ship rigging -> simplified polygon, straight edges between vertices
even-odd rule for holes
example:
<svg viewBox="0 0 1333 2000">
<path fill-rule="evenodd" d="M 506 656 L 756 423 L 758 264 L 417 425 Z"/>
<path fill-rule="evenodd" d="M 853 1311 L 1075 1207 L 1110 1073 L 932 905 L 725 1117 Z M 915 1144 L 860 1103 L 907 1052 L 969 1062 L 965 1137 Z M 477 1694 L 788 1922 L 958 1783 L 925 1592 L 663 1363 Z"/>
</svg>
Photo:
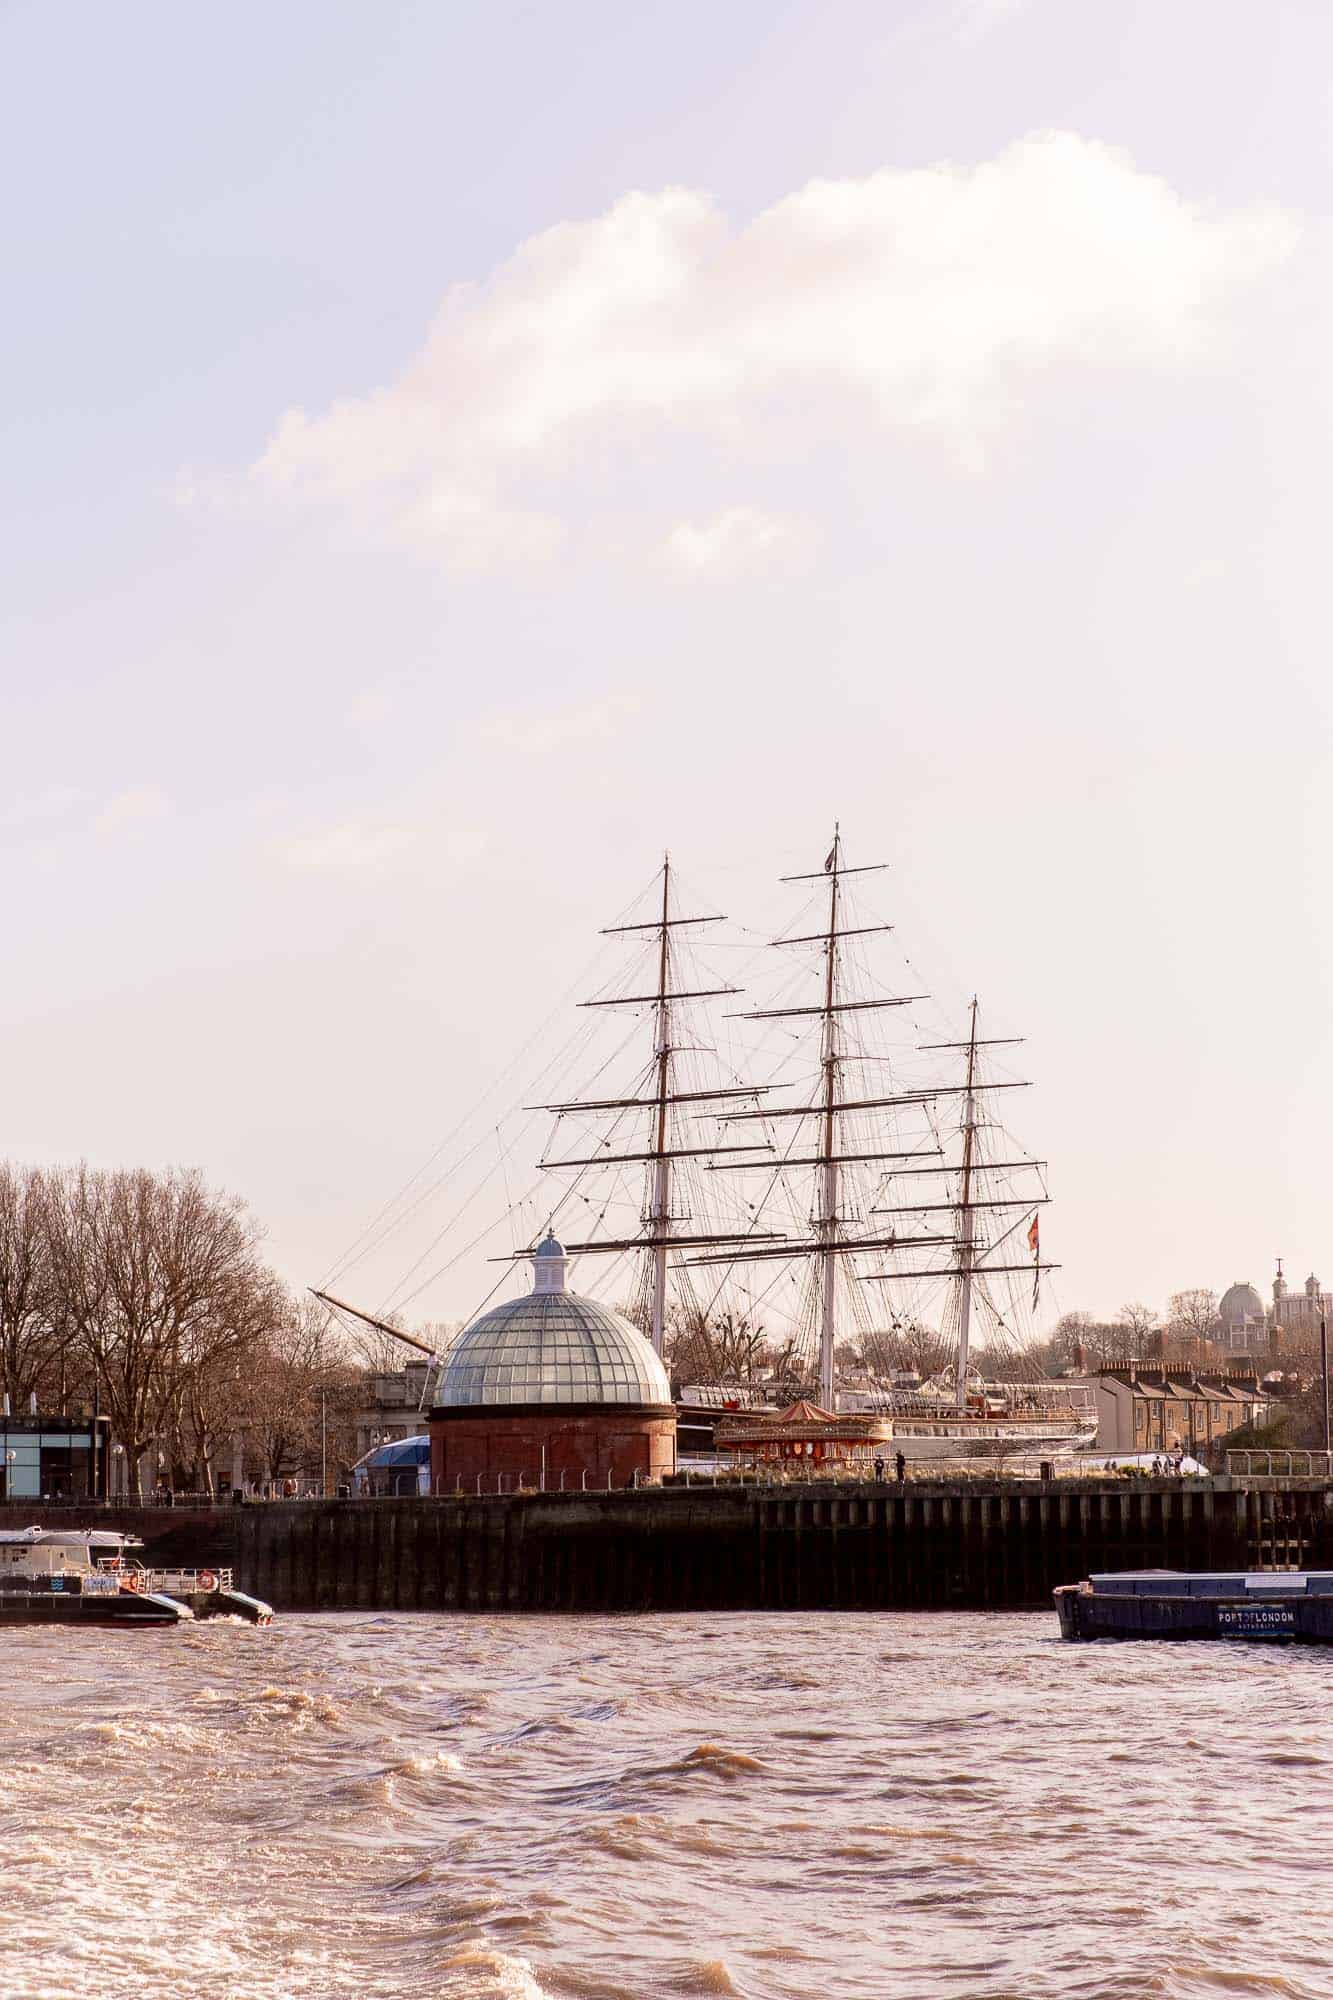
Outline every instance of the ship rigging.
<svg viewBox="0 0 1333 2000">
<path fill-rule="evenodd" d="M 634 1258 L 640 1275 L 631 1309 L 661 1356 L 666 1348 L 674 1294 L 711 1355 L 710 1317 L 725 1287 L 755 1325 L 768 1306 L 788 1317 L 798 1353 L 815 1362 L 825 1410 L 870 1408 L 907 1419 L 932 1451 L 1014 1426 L 1049 1450 L 1077 1431 L 1065 1398 L 1020 1365 L 1027 1314 L 1023 1293 L 1055 1267 L 1041 1256 L 1038 1218 L 1048 1199 L 1041 1163 L 998 1134 L 997 1093 L 1026 1088 L 1025 1080 L 992 1074 L 991 1052 L 1017 1045 L 1011 1036 L 981 1036 L 975 998 L 963 1039 L 920 1039 L 913 1012 L 928 996 L 884 987 L 871 970 L 878 941 L 895 928 L 855 908 L 864 878 L 882 874 L 883 864 L 848 866 L 838 828 L 822 868 L 781 879 L 814 891 L 766 956 L 803 951 L 818 975 L 815 991 L 779 986 L 766 1003 L 735 1013 L 723 1005 L 742 989 L 701 967 L 694 939 L 724 918 L 679 910 L 671 858 L 664 858 L 650 911 L 604 929 L 602 937 L 641 945 L 633 971 L 579 1004 L 589 1018 L 624 1008 L 645 1016 L 652 1041 L 621 1095 L 564 1094 L 522 1109 L 553 1120 L 537 1165 L 539 1194 L 524 1195 L 535 1229 L 548 1227 L 577 1197 L 593 1225 L 564 1244 L 570 1257 Z M 943 1344 L 924 1380 L 897 1365 L 886 1380 L 881 1356 L 933 1317 Z M 1014 1382 L 982 1385 L 976 1369 L 979 1314 L 989 1355 L 1006 1350 Z M 873 1381 L 843 1388 L 849 1345 L 865 1356 L 879 1343 Z M 323 1302 L 388 1334 L 398 1329 L 321 1288 Z M 742 1276 L 752 1266 L 768 1267 L 789 1290 L 780 1309 L 769 1281 L 757 1292 Z M 704 1266 L 717 1275 L 707 1303 L 695 1296 L 693 1272 Z M 633 1222 L 621 1221 L 633 1179 L 642 1185 Z M 717 1029 L 734 1020 L 733 1045 L 720 1061 Z M 527 1242 L 493 1261 L 513 1267 L 532 1254 Z M 953 1076 L 939 1075 L 939 1058 L 961 1058 Z M 610 1194 L 594 1203 L 587 1190 L 609 1179 Z"/>
</svg>

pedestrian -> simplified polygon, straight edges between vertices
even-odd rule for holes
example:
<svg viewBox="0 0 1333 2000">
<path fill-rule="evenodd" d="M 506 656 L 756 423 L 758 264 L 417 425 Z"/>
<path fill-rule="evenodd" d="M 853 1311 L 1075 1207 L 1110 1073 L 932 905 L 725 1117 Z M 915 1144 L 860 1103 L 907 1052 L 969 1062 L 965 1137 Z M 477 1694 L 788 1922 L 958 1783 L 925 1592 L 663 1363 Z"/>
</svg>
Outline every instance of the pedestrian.
<svg viewBox="0 0 1333 2000">
<path fill-rule="evenodd" d="M 904 1483 L 906 1474 L 906 1459 L 900 1448 L 895 1455 L 895 1470 L 897 1483 Z"/>
<path fill-rule="evenodd" d="M 874 1463 L 874 1470 L 875 1478 L 877 1483 L 883 1483 L 885 1468 L 885 1462 L 882 1456 L 876 1456 Z"/>
</svg>

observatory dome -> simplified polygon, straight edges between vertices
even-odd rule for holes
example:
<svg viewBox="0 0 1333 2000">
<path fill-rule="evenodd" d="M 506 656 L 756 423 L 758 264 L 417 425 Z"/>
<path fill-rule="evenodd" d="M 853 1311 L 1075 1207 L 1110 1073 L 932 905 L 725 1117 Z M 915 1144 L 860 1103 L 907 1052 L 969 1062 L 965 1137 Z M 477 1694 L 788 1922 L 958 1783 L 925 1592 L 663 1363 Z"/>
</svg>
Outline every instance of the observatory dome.
<svg viewBox="0 0 1333 2000">
<path fill-rule="evenodd" d="M 1264 1321 L 1265 1307 L 1254 1285 L 1237 1281 L 1231 1285 L 1223 1295 L 1219 1307 L 1219 1319 L 1225 1325 L 1237 1324 L 1246 1320 Z"/>
</svg>

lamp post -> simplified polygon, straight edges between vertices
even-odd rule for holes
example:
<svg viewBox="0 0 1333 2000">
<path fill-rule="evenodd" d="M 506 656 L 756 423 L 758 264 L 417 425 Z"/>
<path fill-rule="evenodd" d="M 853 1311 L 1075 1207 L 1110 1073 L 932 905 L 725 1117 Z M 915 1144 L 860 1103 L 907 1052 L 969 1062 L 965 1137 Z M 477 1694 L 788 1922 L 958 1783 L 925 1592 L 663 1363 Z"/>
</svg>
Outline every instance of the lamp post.
<svg viewBox="0 0 1333 2000">
<path fill-rule="evenodd" d="M 1330 1439 L 1330 1406 L 1328 1360 L 1327 1317 L 1321 1311 L 1320 1324 L 1320 1340 L 1324 1441 L 1324 1450 L 1326 1457 L 1326 1476 L 1331 1469 L 1328 1456 L 1331 1448 Z"/>
<path fill-rule="evenodd" d="M 321 1390 L 321 1497 L 328 1497 L 327 1460 L 327 1390 Z"/>
</svg>

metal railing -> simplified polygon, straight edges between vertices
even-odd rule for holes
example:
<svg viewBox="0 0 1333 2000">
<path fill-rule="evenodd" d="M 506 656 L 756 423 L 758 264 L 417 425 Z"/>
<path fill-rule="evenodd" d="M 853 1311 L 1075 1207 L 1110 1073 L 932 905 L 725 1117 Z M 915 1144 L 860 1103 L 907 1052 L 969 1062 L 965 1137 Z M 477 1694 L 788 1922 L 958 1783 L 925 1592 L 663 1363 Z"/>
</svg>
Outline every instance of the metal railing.
<svg viewBox="0 0 1333 2000">
<path fill-rule="evenodd" d="M 1317 1450 L 1229 1450 L 1226 1455 L 1228 1473 L 1233 1476 L 1260 1476 L 1333 1479 L 1333 1453 Z"/>
<path fill-rule="evenodd" d="M 96 1573 L 120 1584 L 133 1577 L 133 1587 L 143 1592 L 210 1592 L 214 1590 L 229 1590 L 233 1588 L 234 1574 L 232 1567 L 222 1565 L 214 1566 L 205 1564 L 195 1568 L 173 1566 L 161 1568 L 106 1557 L 98 1562 Z M 212 1579 L 206 1584 L 201 1578 Z"/>
</svg>

